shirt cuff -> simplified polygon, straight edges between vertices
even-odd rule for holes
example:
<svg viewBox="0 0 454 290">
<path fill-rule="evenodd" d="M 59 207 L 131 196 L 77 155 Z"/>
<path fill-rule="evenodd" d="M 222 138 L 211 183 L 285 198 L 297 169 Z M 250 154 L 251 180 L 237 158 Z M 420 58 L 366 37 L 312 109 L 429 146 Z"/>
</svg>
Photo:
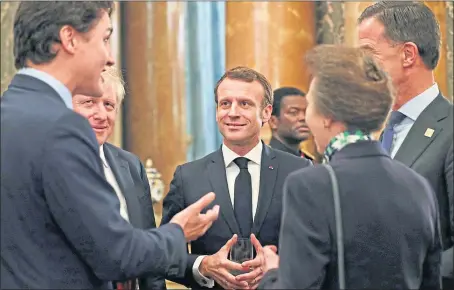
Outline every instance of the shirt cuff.
<svg viewBox="0 0 454 290">
<path fill-rule="evenodd" d="M 193 265 L 192 270 L 193 276 L 196 282 L 201 286 L 209 288 L 213 288 L 214 286 L 214 280 L 206 277 L 201 274 L 199 270 L 199 267 L 202 261 L 206 256 L 204 255 L 202 255 L 197 257 Z"/>
</svg>

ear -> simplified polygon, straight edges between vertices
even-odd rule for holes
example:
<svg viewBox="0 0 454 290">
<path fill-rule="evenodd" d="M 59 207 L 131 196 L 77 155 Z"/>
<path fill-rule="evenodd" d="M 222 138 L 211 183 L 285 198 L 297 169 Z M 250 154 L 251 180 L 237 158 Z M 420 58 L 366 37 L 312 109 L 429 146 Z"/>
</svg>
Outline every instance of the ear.
<svg viewBox="0 0 454 290">
<path fill-rule="evenodd" d="M 323 122 L 323 127 L 327 129 L 331 128 L 331 127 L 333 123 L 332 119 L 328 118 L 323 118 L 322 124 Z"/>
<path fill-rule="evenodd" d="M 272 115 L 270 118 L 268 123 L 269 123 L 271 130 L 277 130 L 279 124 L 279 120 L 277 116 Z"/>
<path fill-rule="evenodd" d="M 270 104 L 266 106 L 262 111 L 262 124 L 264 124 L 268 122 L 270 120 L 272 111 L 272 104 L 271 106 Z"/>
<path fill-rule="evenodd" d="M 419 52 L 417 46 L 412 42 L 408 42 L 403 44 L 402 53 L 403 67 L 410 67 L 414 65 L 419 54 Z"/>
<path fill-rule="evenodd" d="M 78 34 L 76 30 L 72 27 L 68 25 L 64 25 L 60 30 L 59 35 L 60 37 L 61 45 L 60 45 L 63 50 L 69 54 L 73 54 L 75 53 L 78 42 L 77 35 Z"/>
</svg>

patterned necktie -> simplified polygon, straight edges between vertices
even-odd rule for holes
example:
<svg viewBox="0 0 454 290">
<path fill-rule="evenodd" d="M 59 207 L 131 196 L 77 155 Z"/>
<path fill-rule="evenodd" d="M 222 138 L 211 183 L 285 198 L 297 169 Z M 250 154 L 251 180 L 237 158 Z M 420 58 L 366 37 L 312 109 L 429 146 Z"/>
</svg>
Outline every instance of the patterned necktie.
<svg viewBox="0 0 454 290">
<path fill-rule="evenodd" d="M 240 172 L 236 178 L 234 188 L 234 211 L 236 219 L 240 228 L 242 238 L 249 238 L 251 231 L 253 222 L 252 213 L 252 189 L 251 176 L 248 170 L 248 163 L 249 159 L 242 157 L 234 159 L 234 163 L 240 168 Z"/>
<path fill-rule="evenodd" d="M 388 122 L 383 132 L 382 141 L 382 145 L 385 150 L 389 153 L 391 153 L 391 150 L 394 136 L 395 132 L 394 130 L 394 126 L 402 122 L 406 117 L 404 114 L 398 111 L 392 111 Z"/>
</svg>

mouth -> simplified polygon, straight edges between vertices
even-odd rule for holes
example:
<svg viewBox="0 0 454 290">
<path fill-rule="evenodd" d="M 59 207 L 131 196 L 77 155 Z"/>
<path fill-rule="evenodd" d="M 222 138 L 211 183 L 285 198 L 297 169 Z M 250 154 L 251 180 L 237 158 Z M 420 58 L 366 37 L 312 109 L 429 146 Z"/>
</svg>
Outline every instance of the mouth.
<svg viewBox="0 0 454 290">
<path fill-rule="evenodd" d="M 297 127 L 296 130 L 300 132 L 308 132 L 310 131 L 308 127 L 306 126 L 299 126 L 301 127 Z"/>
<path fill-rule="evenodd" d="M 229 128 L 235 129 L 240 128 L 245 126 L 247 124 L 231 123 L 225 123 L 225 125 Z"/>
<path fill-rule="evenodd" d="M 107 126 L 94 126 L 92 127 L 95 132 L 104 132 L 107 128 Z"/>
</svg>

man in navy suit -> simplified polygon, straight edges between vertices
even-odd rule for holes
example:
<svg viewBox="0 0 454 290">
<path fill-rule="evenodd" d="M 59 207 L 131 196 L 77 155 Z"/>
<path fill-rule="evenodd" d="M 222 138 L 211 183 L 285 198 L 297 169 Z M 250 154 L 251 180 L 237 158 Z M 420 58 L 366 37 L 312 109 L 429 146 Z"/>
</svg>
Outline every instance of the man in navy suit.
<svg viewBox="0 0 454 290">
<path fill-rule="evenodd" d="M 440 224 L 443 248 L 442 264 L 443 288 L 454 289 L 454 195 L 453 104 L 443 96 L 435 80 L 434 74 L 441 52 L 441 34 L 439 24 L 432 10 L 422 2 L 398 1 L 379 1 L 364 10 L 358 20 L 358 44 L 369 51 L 381 64 L 392 80 L 396 93 L 396 99 L 389 120 L 383 132 L 381 139 L 384 148 L 393 159 L 400 161 L 426 178 L 436 194 L 440 213 Z"/>
<path fill-rule="evenodd" d="M 114 2 L 57 2 L 23 2 L 19 5 L 14 24 L 14 48 L 15 64 L 19 71 L 2 97 L 0 108 L 1 118 L 1 289 L 35 288 L 39 289 L 66 288 L 78 289 L 111 288 L 111 281 L 121 281 L 144 275 L 184 275 L 187 257 L 186 242 L 196 239 L 206 231 L 217 217 L 217 207 L 203 214 L 199 213 L 215 199 L 214 194 L 209 194 L 186 210 L 176 215 L 171 223 L 159 229 L 144 230 L 135 228 L 120 216 L 120 204 L 115 191 L 106 180 L 95 135 L 87 120 L 72 110 L 72 95 L 81 94 L 102 97 L 101 72 L 114 63 L 110 50 L 109 40 L 112 30 L 109 16 Z"/>
<path fill-rule="evenodd" d="M 75 95 L 73 98 L 73 107 L 76 112 L 87 118 L 96 135 L 100 150 L 100 155 L 103 165 L 103 169 L 107 180 L 114 189 L 120 202 L 120 215 L 132 225 L 136 228 L 155 228 L 156 225 L 150 191 L 150 187 L 144 166 L 140 161 L 138 157 L 131 153 L 115 146 L 107 141 L 113 133 L 117 115 L 120 109 L 125 93 L 122 77 L 114 67 L 109 67 L 102 73 L 102 77 L 104 85 L 104 93 L 102 97 L 98 98 L 82 95 Z M 131 280 L 132 286 L 138 285 L 140 289 L 166 289 L 165 278 L 154 275 Z"/>
<path fill-rule="evenodd" d="M 177 167 L 169 192 L 164 201 L 163 224 L 169 222 L 174 215 L 194 202 L 207 190 L 216 192 L 216 201 L 221 207 L 221 217 L 204 236 L 191 243 L 191 254 L 187 262 L 185 279 L 168 278 L 193 288 L 216 287 L 234 289 L 256 288 L 262 276 L 259 268 L 236 277 L 229 272 L 244 270 L 240 264 L 227 260 L 229 250 L 239 237 L 250 238 L 256 248 L 266 245 L 278 245 L 282 204 L 282 193 L 284 180 L 292 171 L 312 165 L 311 161 L 269 147 L 260 140 L 260 132 L 262 127 L 271 117 L 273 98 L 271 86 L 263 75 L 249 68 L 239 67 L 227 71 L 217 84 L 215 92 L 217 123 L 224 140 L 221 148 L 203 158 Z M 251 269 L 257 260 L 252 260 Z"/>
</svg>

